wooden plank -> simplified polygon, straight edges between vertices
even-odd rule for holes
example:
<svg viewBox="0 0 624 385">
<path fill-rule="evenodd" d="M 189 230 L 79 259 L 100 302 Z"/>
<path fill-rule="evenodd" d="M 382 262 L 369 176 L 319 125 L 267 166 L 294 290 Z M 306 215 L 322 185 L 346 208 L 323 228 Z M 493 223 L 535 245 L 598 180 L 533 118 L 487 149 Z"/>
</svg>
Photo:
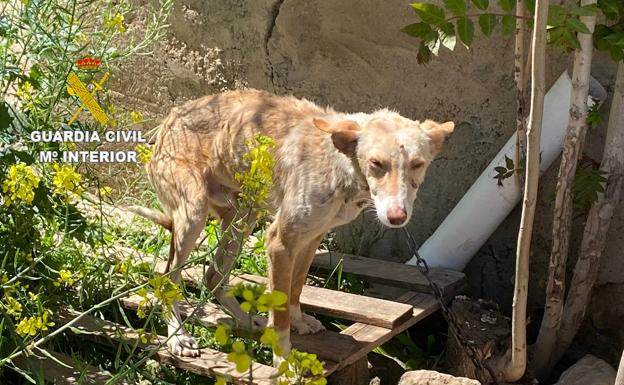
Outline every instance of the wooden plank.
<svg viewBox="0 0 624 385">
<path fill-rule="evenodd" d="M 401 324 L 411 317 L 412 309 L 410 305 L 359 295 L 305 285 L 300 298 L 302 307 L 306 310 L 339 318 L 387 328 L 393 328 Z M 266 278 L 246 274 L 231 278 L 231 282 L 239 282 L 240 280 L 259 283 L 268 283 Z"/>
<path fill-rule="evenodd" d="M 413 316 L 396 327 L 392 329 L 384 328 L 372 325 L 368 325 L 363 323 L 355 323 L 350 326 L 340 333 L 349 336 L 358 342 L 358 350 L 353 353 L 350 357 L 340 362 L 336 370 L 339 370 L 355 362 L 364 357 L 371 351 L 389 340 L 428 316 L 437 310 L 439 306 L 436 300 L 433 296 L 427 294 L 412 292 L 407 292 L 396 300 L 413 306 Z"/>
<path fill-rule="evenodd" d="M 386 328 L 358 322 L 351 325 L 339 334 L 331 331 L 326 331 L 312 335 L 301 336 L 291 332 L 291 340 L 293 347 L 299 350 L 317 354 L 321 360 L 325 360 L 325 376 L 333 372 L 354 363 L 365 356 L 371 351 L 428 316 L 440 308 L 434 297 L 427 294 L 412 292 L 407 292 L 396 301 L 410 305 L 412 316 L 394 328 Z M 221 316 L 215 316 L 211 318 L 204 318 L 201 314 L 217 314 L 222 311 L 214 304 L 205 304 L 210 310 L 197 310 L 198 317 L 209 323 L 221 317 L 228 317 L 224 312 Z M 191 304 L 187 303 L 181 307 L 181 315 L 186 318 L 196 308 Z M 135 308 L 140 297 L 135 296 L 133 300 L 127 299 L 122 302 L 130 308 Z M 196 322 L 191 318 L 190 323 Z"/>
<path fill-rule="evenodd" d="M 369 281 L 403 288 L 413 291 L 427 293 L 431 292 L 428 282 L 416 266 L 347 254 L 323 251 L 316 254 L 312 266 L 325 270 L 332 270 L 342 262 L 344 271 L 357 275 Z M 430 269 L 430 276 L 440 287 L 444 295 L 455 295 L 460 288 L 466 283 L 466 277 L 462 272 L 446 269 Z"/>
<path fill-rule="evenodd" d="M 52 352 L 48 351 L 55 359 L 70 367 L 64 366 L 47 357 L 42 355 L 38 356 L 33 355 L 26 358 L 21 356 L 14 361 L 17 366 L 23 370 L 27 370 L 33 374 L 34 378 L 43 378 L 46 382 L 58 385 L 105 385 L 113 376 L 109 373 L 101 370 L 93 366 L 80 361 L 62 353 Z M 124 385 L 130 385 L 125 381 L 120 380 L 109 384 Z"/>
<path fill-rule="evenodd" d="M 291 342 L 294 348 L 300 351 L 316 354 L 318 358 L 324 361 L 326 368 L 331 368 L 337 366 L 337 363 L 347 358 L 357 350 L 357 342 L 351 337 L 332 331 L 323 331 L 312 335 L 299 335 L 295 333 L 291 333 Z M 234 320 L 218 306 L 212 303 L 196 304 L 184 300 L 179 302 L 180 315 L 184 318 L 194 315 L 187 322 L 201 325 L 205 327 L 215 328 L 221 321 L 233 326 L 235 325 Z M 138 307 L 142 297 L 136 295 L 119 300 L 123 307 L 134 310 Z M 234 334 L 254 337 L 259 337 L 259 333 L 253 336 L 247 331 L 234 327 L 232 331 Z"/>
<path fill-rule="evenodd" d="M 135 346 L 139 349 L 154 349 L 154 357 L 163 363 L 169 364 L 196 374 L 207 376 L 213 376 L 217 374 L 231 378 L 236 383 L 247 383 L 247 373 L 236 372 L 235 365 L 227 360 L 227 354 L 210 349 L 200 349 L 201 356 L 196 358 L 189 358 L 177 357 L 166 349 L 166 337 L 145 333 L 141 336 L 136 330 L 108 321 L 86 315 L 72 325 L 84 338 L 90 338 L 102 343 L 114 345 L 124 341 L 129 347 Z M 270 377 L 276 372 L 272 367 L 253 362 L 254 384 L 262 385 L 271 383 Z M 66 324 L 80 314 L 72 310 L 66 310 L 56 313 L 55 318 L 59 325 Z M 147 338 L 147 343 L 141 342 L 141 337 Z"/>
<path fill-rule="evenodd" d="M 311 286 L 304 286 L 300 299 L 302 307 L 306 310 L 343 319 L 389 328 L 393 328 L 410 318 L 412 311 L 411 306 L 381 299 L 369 297 Z M 187 285 L 194 286 L 203 279 L 204 270 L 202 266 L 192 266 L 185 269 L 182 273 L 182 278 Z M 240 276 L 231 278 L 229 283 L 234 284 L 242 281 L 269 284 L 267 278 L 245 274 Z M 166 266 L 166 262 L 158 259 L 155 264 L 155 272 L 164 273 Z M 151 257 L 140 257 L 141 261 L 151 263 L 155 260 Z"/>
<path fill-rule="evenodd" d="M 203 304 L 192 303 L 187 300 L 181 300 L 177 303 L 179 304 L 180 314 L 185 317 L 192 315 L 194 316 L 189 321 L 194 324 L 212 328 L 216 327 L 218 323 L 223 323 L 231 327 L 235 327 L 236 323 L 229 314 L 225 313 L 219 306 L 210 302 L 202 303 Z M 143 299 L 140 295 L 133 295 L 119 300 L 125 309 L 136 310 Z"/>
</svg>

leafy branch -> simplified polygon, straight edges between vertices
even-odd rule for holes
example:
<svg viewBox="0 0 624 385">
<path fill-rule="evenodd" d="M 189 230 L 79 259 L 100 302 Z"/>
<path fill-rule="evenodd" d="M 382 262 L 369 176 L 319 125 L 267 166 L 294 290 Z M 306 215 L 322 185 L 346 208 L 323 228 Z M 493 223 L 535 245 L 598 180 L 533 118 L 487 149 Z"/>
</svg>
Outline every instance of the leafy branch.
<svg viewBox="0 0 624 385">
<path fill-rule="evenodd" d="M 492 35 L 500 23 L 503 36 L 513 34 L 517 19 L 524 19 L 532 27 L 533 16 L 522 17 L 514 14 L 515 0 L 498 0 L 495 10 L 488 0 L 443 0 L 445 8 L 433 4 L 418 2 L 410 5 L 421 21 L 403 27 L 401 31 L 420 40 L 417 58 L 420 65 L 431 61 L 433 55 L 437 56 L 441 47 L 454 51 L 458 39 L 468 49 L 474 40 L 476 30 L 475 21 L 483 35 L 488 36 Z M 594 37 L 594 43 L 597 49 L 608 52 L 615 61 L 624 60 L 624 4 L 618 0 L 603 0 L 595 4 L 570 8 L 559 5 L 549 5 L 547 27 L 548 43 L 568 51 L 580 48 L 577 33 L 589 34 L 590 30 L 579 18 L 583 16 L 595 16 L 601 11 L 612 24 L 608 25 L 604 24 L 597 25 Z M 534 0 L 524 2 L 530 14 L 534 14 L 535 4 Z"/>
</svg>

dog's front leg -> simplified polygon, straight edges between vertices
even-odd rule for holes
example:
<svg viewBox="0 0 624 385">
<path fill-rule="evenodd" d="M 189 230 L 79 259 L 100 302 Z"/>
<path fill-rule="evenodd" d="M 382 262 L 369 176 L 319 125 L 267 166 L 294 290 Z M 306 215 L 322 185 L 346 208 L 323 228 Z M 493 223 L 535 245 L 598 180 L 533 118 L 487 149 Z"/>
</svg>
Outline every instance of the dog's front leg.
<svg viewBox="0 0 624 385">
<path fill-rule="evenodd" d="M 301 293 L 306 281 L 307 274 L 323 235 L 323 234 L 315 237 L 305 245 L 302 249 L 297 252 L 293 268 L 293 272 L 291 284 L 291 290 L 289 302 L 291 329 L 299 334 L 313 334 L 326 329 L 321 322 L 311 315 L 306 314 L 301 311 L 300 298 Z"/>
<path fill-rule="evenodd" d="M 267 232 L 267 250 L 269 265 L 269 287 L 271 291 L 277 290 L 283 292 L 290 298 L 290 293 L 293 268 L 293 255 L 292 250 L 287 239 L 284 239 L 283 232 L 280 228 L 279 221 L 277 220 L 272 223 Z M 279 338 L 279 344 L 283 352 L 283 356 L 287 356 L 291 349 L 290 336 L 290 315 L 289 308 L 287 305 L 283 311 L 271 311 L 270 318 L 270 326 L 274 328 Z M 282 359 L 274 355 L 274 365 L 278 365 Z"/>
</svg>

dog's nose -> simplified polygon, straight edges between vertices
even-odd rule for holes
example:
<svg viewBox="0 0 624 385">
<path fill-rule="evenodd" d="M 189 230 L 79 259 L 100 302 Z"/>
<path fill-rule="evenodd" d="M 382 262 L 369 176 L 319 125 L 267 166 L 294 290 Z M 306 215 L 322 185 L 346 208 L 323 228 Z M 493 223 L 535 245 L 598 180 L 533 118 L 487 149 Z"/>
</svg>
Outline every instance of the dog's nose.
<svg viewBox="0 0 624 385">
<path fill-rule="evenodd" d="M 387 216 L 388 221 L 393 225 L 401 225 L 405 222 L 407 218 L 407 214 L 405 210 L 402 208 L 398 206 L 393 206 L 388 209 L 386 214 Z"/>
</svg>

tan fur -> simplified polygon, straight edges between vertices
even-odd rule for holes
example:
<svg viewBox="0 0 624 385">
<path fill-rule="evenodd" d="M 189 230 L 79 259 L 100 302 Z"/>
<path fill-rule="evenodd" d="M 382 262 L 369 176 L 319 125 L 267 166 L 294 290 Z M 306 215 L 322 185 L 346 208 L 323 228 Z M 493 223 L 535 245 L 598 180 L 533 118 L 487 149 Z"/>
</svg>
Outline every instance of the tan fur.
<svg viewBox="0 0 624 385">
<path fill-rule="evenodd" d="M 168 116 L 158 134 L 151 161 L 147 167 L 149 177 L 172 224 L 174 253 L 172 267 L 173 271 L 185 262 L 204 226 L 208 215 L 222 219 L 222 228 L 227 229 L 237 208 L 233 206 L 240 188 L 233 175 L 248 168 L 242 157 L 247 150 L 245 141 L 260 133 L 270 136 L 277 143 L 273 153 L 275 160 L 273 186 L 270 199 L 270 212 L 275 216 L 267 232 L 270 289 L 282 291 L 289 295 L 289 309 L 272 314 L 271 323 L 279 333 L 282 346 L 286 352 L 290 349 L 289 328 L 301 333 L 314 333 L 324 329 L 320 322 L 300 311 L 299 296 L 315 251 L 325 233 L 333 227 L 350 222 L 368 205 L 374 203 L 381 222 L 391 227 L 400 227 L 408 222 L 418 187 L 422 181 L 427 167 L 440 148 L 445 136 L 452 131 L 452 123 L 438 124 L 429 120 L 422 124 L 387 110 L 382 110 L 369 114 L 345 114 L 291 97 L 279 97 L 262 91 L 246 90 L 227 92 L 202 98 L 175 109 Z M 216 251 L 215 260 L 206 277 L 207 284 L 213 288 L 228 278 L 221 274 L 230 270 L 233 254 L 246 234 L 235 234 L 234 239 Z M 175 303 L 169 327 L 170 346 L 176 355 L 197 356 L 196 343 L 180 326 L 181 321 Z M 244 317 L 236 301 L 226 296 L 222 288 L 215 291 L 217 299 L 237 318 Z M 177 271 L 170 278 L 179 282 L 180 275 Z M 256 319 L 257 326 L 262 326 L 262 319 Z M 161 222 L 167 222 L 162 218 L 151 214 Z"/>
</svg>

